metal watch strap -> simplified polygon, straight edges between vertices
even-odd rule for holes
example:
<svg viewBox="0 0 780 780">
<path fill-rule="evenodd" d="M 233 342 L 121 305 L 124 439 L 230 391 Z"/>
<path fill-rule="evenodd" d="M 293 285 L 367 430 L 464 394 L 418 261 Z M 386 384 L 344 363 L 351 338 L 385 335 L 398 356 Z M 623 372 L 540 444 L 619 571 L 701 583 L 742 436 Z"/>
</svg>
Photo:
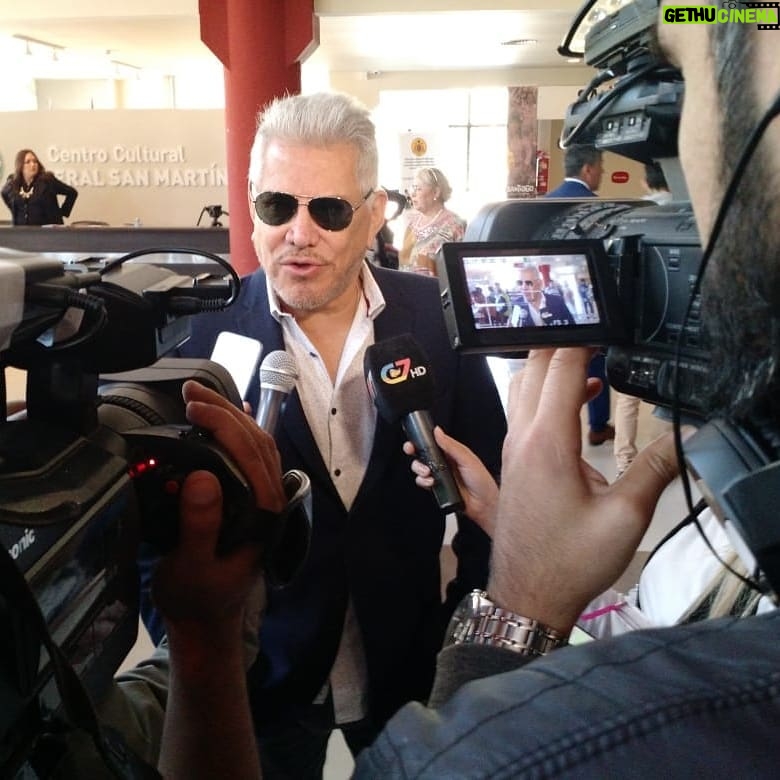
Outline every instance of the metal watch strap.
<svg viewBox="0 0 780 780">
<path fill-rule="evenodd" d="M 467 614 L 453 626 L 450 642 L 457 644 L 467 643 L 496 646 L 525 655 L 542 656 L 557 648 L 568 644 L 568 637 L 535 619 L 530 619 L 493 604 L 484 591 L 474 591 L 465 598 L 470 599 L 471 614 Z"/>
</svg>

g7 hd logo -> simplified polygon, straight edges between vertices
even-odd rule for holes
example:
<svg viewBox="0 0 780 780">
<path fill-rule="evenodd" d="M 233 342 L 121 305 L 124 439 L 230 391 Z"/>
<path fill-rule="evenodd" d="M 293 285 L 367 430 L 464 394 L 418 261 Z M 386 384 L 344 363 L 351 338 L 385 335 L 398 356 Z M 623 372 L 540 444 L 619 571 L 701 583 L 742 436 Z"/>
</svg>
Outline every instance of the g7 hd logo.
<svg viewBox="0 0 780 780">
<path fill-rule="evenodd" d="M 410 376 L 413 378 L 426 375 L 427 371 L 425 366 L 411 367 L 411 358 L 406 357 L 387 364 L 381 368 L 379 373 L 382 381 L 387 384 L 396 384 L 407 380 Z"/>
</svg>

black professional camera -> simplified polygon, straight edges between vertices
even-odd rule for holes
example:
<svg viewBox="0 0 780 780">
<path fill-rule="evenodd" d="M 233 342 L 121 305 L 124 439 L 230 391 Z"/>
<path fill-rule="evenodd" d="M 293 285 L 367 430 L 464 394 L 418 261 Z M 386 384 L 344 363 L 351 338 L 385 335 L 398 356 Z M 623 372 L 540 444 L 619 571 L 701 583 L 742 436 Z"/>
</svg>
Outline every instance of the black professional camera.
<svg viewBox="0 0 780 780">
<path fill-rule="evenodd" d="M 598 2 L 587 3 L 560 49 L 567 57 L 579 53 L 571 50 L 584 22 L 597 18 L 585 38 L 584 57 L 599 72 L 567 111 L 561 145 L 589 144 L 645 163 L 659 161 L 674 195 L 673 202 L 660 207 L 647 200 L 556 199 L 514 200 L 485 205 L 468 226 L 464 243 L 443 246 L 439 275 L 445 314 L 454 348 L 489 353 L 516 353 L 536 347 L 584 344 L 607 347 L 607 371 L 610 384 L 620 391 L 698 415 L 705 405 L 704 384 L 709 360 L 705 335 L 701 326 L 696 282 L 701 258 L 700 242 L 677 157 L 677 132 L 683 92 L 682 75 L 654 55 L 652 30 L 657 20 L 656 0 L 640 0 L 599 17 Z M 527 297 L 539 291 L 548 296 L 549 310 L 534 319 L 528 314 Z"/>
<path fill-rule="evenodd" d="M 186 379 L 195 378 L 241 407 L 242 401 L 228 372 L 212 361 L 165 358 L 189 337 L 191 315 L 228 306 L 237 296 L 241 281 L 223 258 L 198 250 L 165 249 L 140 251 L 109 262 L 93 259 L 67 267 L 58 261 L 7 252 L 0 255 L 0 380 L 7 365 L 27 370 L 26 412 L 0 419 L 0 574 L 0 777 L 49 777 L 70 748 L 63 736 L 75 722 L 93 722 L 65 673 L 75 669 L 76 685 L 98 701 L 137 637 L 139 587 L 135 558 L 141 540 L 164 552 L 177 542 L 177 501 L 174 489 L 190 471 L 203 467 L 217 474 L 223 487 L 225 521 L 219 541 L 221 551 L 249 538 L 261 541 L 277 580 L 290 579 L 305 550 L 309 516 L 305 514 L 260 517 L 245 477 L 208 435 L 187 425 L 180 387 Z M 308 481 L 300 472 L 284 476 L 288 494 L 305 494 Z M 173 255 L 197 256 L 197 273 L 177 273 Z M 6 405 L 5 382 L 1 382 L 0 403 Z"/>
</svg>

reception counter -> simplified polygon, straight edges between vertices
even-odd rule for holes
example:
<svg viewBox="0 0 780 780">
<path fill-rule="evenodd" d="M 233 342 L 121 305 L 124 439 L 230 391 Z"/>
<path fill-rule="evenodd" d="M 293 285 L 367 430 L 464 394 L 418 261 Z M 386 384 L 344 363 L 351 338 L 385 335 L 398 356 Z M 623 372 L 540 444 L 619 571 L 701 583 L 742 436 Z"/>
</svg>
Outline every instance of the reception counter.
<svg viewBox="0 0 780 780">
<path fill-rule="evenodd" d="M 155 227 L 54 226 L 50 227 L 8 227 L 0 227 L 0 249 L 10 249 L 59 259 L 65 262 L 74 262 L 87 258 L 102 258 L 111 259 L 134 251 L 152 248 L 162 250 L 199 250 L 218 255 L 229 261 L 229 231 L 225 228 Z M 188 253 L 177 252 L 175 256 L 180 263 Z M 197 260 L 197 254 L 191 255 Z"/>
</svg>

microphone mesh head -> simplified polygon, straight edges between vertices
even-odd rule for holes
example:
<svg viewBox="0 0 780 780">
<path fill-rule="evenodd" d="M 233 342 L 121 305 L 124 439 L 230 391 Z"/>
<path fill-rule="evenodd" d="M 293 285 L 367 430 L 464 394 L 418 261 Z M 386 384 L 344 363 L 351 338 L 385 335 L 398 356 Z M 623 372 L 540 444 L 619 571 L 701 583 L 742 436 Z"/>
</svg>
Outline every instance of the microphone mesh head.
<svg viewBox="0 0 780 780">
<path fill-rule="evenodd" d="M 297 365 L 293 356 L 283 350 L 276 350 L 267 354 L 260 365 L 259 374 L 261 387 L 269 387 L 288 394 L 294 387 L 298 377 Z"/>
</svg>

